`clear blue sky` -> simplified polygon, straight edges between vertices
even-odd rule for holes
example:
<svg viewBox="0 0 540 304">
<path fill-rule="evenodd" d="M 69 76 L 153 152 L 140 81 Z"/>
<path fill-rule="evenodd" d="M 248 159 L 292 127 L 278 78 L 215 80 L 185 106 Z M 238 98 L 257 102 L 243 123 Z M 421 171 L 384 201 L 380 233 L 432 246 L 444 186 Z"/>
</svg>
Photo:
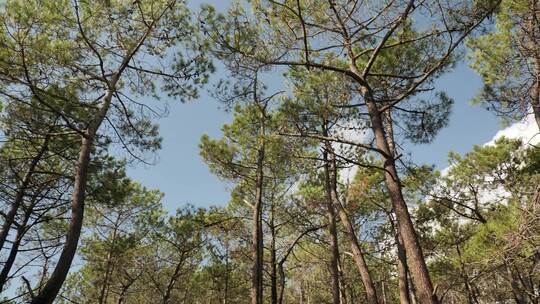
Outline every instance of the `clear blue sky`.
<svg viewBox="0 0 540 304">
<path fill-rule="evenodd" d="M 158 152 L 158 163 L 153 166 L 137 165 L 129 169 L 129 175 L 149 188 L 156 188 L 165 193 L 164 203 L 166 208 L 171 211 L 188 203 L 198 206 L 223 205 L 228 202 L 229 197 L 226 184 L 211 174 L 199 156 L 198 145 L 201 135 L 206 133 L 213 137 L 219 136 L 221 126 L 230 121 L 231 116 L 222 109 L 220 104 L 204 91 L 198 100 L 183 104 L 170 101 L 170 114 L 160 121 L 160 128 L 163 139 L 163 149 Z M 470 99 L 477 93 L 481 86 L 481 81 L 477 75 L 462 64 L 452 72 L 442 77 L 438 82 L 438 89 L 444 90 L 456 101 L 448 127 L 442 130 L 434 142 L 428 145 L 420 145 L 409 147 L 414 160 L 418 163 L 427 163 L 434 164 L 441 169 L 447 166 L 447 153 L 452 150 L 463 153 L 469 151 L 474 144 L 482 144 L 490 140 L 500 127 L 496 117 L 480 107 L 469 105 Z M 222 0 L 204 1 L 215 5 L 220 9 L 224 9 L 230 1 Z M 216 80 L 225 76 L 224 71 L 218 71 L 212 78 Z M 203 3 L 199 1 L 192 1 L 196 3 Z"/>
</svg>

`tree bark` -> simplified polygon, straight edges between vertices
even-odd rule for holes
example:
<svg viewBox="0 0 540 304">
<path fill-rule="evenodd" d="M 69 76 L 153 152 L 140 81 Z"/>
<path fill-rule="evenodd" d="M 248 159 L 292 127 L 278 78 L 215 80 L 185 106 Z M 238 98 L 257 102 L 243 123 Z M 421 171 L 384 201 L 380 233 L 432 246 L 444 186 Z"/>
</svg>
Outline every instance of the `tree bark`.
<svg viewBox="0 0 540 304">
<path fill-rule="evenodd" d="M 332 203 L 331 184 L 328 159 L 328 152 L 324 150 L 323 154 L 326 195 L 326 204 L 327 210 L 326 210 L 328 225 L 330 243 L 331 255 L 330 267 L 332 290 L 333 304 L 340 304 L 340 283 L 339 279 L 340 275 L 339 270 L 339 248 L 336 225 L 336 219 L 335 208 Z"/>
<path fill-rule="evenodd" d="M 354 260 L 360 273 L 363 285 L 366 293 L 367 303 L 372 304 L 377 304 L 378 302 L 377 293 L 366 262 L 353 225 L 352 224 L 347 213 L 344 208 L 337 192 L 337 170 L 335 157 L 330 142 L 325 142 L 325 149 L 330 152 L 330 158 L 328 161 L 329 166 L 330 192 L 330 199 L 337 210 L 340 218 L 350 242 Z"/>
<path fill-rule="evenodd" d="M 279 304 L 283 304 L 284 295 L 285 285 L 285 280 L 286 282 L 285 275 L 284 267 L 283 263 L 279 263 L 278 265 L 278 269 L 280 280 L 279 300 L 278 301 Z"/>
<path fill-rule="evenodd" d="M 263 169 L 265 153 L 264 147 L 264 143 L 262 143 L 258 151 L 256 179 L 256 191 L 255 204 L 253 207 L 252 240 L 252 254 L 253 258 L 252 273 L 252 281 L 251 292 L 252 304 L 263 304 L 263 244 L 262 233 L 262 214 L 263 186 L 264 182 L 263 177 Z"/>
<path fill-rule="evenodd" d="M 271 209 L 270 218 L 269 222 L 271 235 L 270 258 L 271 270 L 271 304 L 278 304 L 278 298 L 277 275 L 277 268 L 276 245 L 276 228 L 274 224 L 274 207 L 272 203 Z"/>
<path fill-rule="evenodd" d="M 398 262 L 397 260 L 398 266 L 398 284 L 399 292 L 400 304 L 409 304 L 411 303 L 410 299 L 410 295 L 408 277 L 407 263 L 406 258 L 406 254 L 400 234 L 396 230 L 396 235 L 395 235 L 397 246 Z"/>
<path fill-rule="evenodd" d="M 384 162 L 383 168 L 385 171 L 385 180 L 396 218 L 399 229 L 407 255 L 407 260 L 414 284 L 415 284 L 420 302 L 424 304 L 437 304 L 438 300 L 435 294 L 424 257 L 406 203 L 403 196 L 401 182 L 399 178 L 395 163 L 395 159 L 389 146 L 388 140 L 386 136 L 381 113 L 372 97 L 368 88 L 363 88 L 363 93 L 367 106 L 370 117 L 372 131 L 373 131 L 377 148 L 383 152 Z"/>
<path fill-rule="evenodd" d="M 68 274 L 71 264 L 75 255 L 82 227 L 84 211 L 84 206 L 85 194 L 92 144 L 93 134 L 90 136 L 82 136 L 81 145 L 79 153 L 77 170 L 75 175 L 74 188 L 72 195 L 71 210 L 71 218 L 65 244 L 55 268 L 53 272 L 45 285 L 37 296 L 31 300 L 30 304 L 52 304 Z"/>
</svg>

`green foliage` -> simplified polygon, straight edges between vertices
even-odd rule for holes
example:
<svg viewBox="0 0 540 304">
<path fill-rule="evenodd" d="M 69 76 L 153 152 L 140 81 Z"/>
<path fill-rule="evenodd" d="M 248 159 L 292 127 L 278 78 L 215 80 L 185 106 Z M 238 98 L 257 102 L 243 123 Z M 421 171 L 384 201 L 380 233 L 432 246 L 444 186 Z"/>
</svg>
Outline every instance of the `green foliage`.
<svg viewBox="0 0 540 304">
<path fill-rule="evenodd" d="M 505 124 L 513 121 L 522 119 L 530 110 L 530 106 L 538 102 L 534 92 L 535 80 L 540 71 L 534 55 L 540 42 L 537 33 L 538 26 L 537 9 L 529 1 L 519 0 L 505 0 L 500 3 L 495 16 L 493 29 L 480 36 L 469 39 L 467 44 L 471 51 L 470 57 L 472 61 L 471 66 L 482 78 L 484 82 L 484 87 L 477 97 L 471 101 L 476 104 L 481 104 L 501 117 Z"/>
</svg>

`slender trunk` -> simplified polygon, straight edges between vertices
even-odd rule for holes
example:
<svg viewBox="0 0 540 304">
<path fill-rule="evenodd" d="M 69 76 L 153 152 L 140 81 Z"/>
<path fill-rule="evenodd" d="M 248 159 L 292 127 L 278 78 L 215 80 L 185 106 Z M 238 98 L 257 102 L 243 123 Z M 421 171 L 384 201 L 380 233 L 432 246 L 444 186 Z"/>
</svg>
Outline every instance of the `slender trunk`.
<svg viewBox="0 0 540 304">
<path fill-rule="evenodd" d="M 47 134 L 43 142 L 39 151 L 33 158 L 18 190 L 16 194 L 13 202 L 10 209 L 6 215 L 5 220 L 0 231 L 0 250 L 4 249 L 5 242 L 9 234 L 10 229 L 14 222 L 17 213 L 24 199 L 25 194 L 35 170 L 39 162 L 47 151 L 50 138 L 50 134 Z"/>
<path fill-rule="evenodd" d="M 382 297 L 382 304 L 387 304 L 386 286 L 386 279 L 384 275 L 385 274 L 381 274 L 380 276 Z"/>
<path fill-rule="evenodd" d="M 531 105 L 538 128 L 540 131 L 540 58 L 536 58 L 535 60 L 535 64 L 537 72 L 536 74 L 536 78 L 533 85 L 531 89 Z"/>
<path fill-rule="evenodd" d="M 338 211 L 341 220 L 345 228 L 346 232 L 349 237 L 351 245 L 351 249 L 353 254 L 353 258 L 358 269 L 360 273 L 361 279 L 363 283 L 364 287 L 366 293 L 367 303 L 372 304 L 378 304 L 376 289 L 368 269 L 366 261 L 355 232 L 354 233 L 354 228 L 347 215 L 343 209 L 338 207 Z"/>
<path fill-rule="evenodd" d="M 31 300 L 30 304 L 52 304 L 68 274 L 71 264 L 75 255 L 83 223 L 84 207 L 85 194 L 92 144 L 92 139 L 94 134 L 91 136 L 82 136 L 82 140 L 78 160 L 78 164 L 75 176 L 74 189 L 72 194 L 71 209 L 72 214 L 64 247 L 54 270 L 46 284 L 37 296 Z"/>
<path fill-rule="evenodd" d="M 180 262 L 176 264 L 175 268 L 166 288 L 165 293 L 162 299 L 161 303 L 163 304 L 167 304 L 169 303 L 171 299 L 172 291 L 180 273 L 181 268 L 183 264 L 184 256 L 183 258 L 183 254 Z"/>
<path fill-rule="evenodd" d="M 116 222 L 115 227 L 113 231 L 112 238 L 112 243 L 108 253 L 107 254 L 107 258 L 105 270 L 105 274 L 104 281 L 103 281 L 100 293 L 99 302 L 101 304 L 103 304 L 107 302 L 107 294 L 108 286 L 112 270 L 112 258 L 116 241 L 117 231 L 118 227 Z"/>
<path fill-rule="evenodd" d="M 538 1 L 532 0 L 530 10 L 533 16 L 530 19 L 529 32 L 532 37 L 530 39 L 532 40 L 530 44 L 533 54 L 533 74 L 534 72 L 533 79 L 534 82 L 530 92 L 531 96 L 531 105 L 538 128 L 540 131 L 540 47 L 538 43 L 540 39 L 538 39 L 540 36 L 540 25 L 539 20 L 538 13 L 540 9 L 538 5 Z"/>
<path fill-rule="evenodd" d="M 456 245 L 456 250 L 459 260 L 461 271 L 461 275 L 464 281 L 465 288 L 467 293 L 468 303 L 471 304 L 478 304 L 479 302 L 474 288 L 471 283 L 468 275 L 466 266 L 463 262 L 461 252 L 459 245 L 456 242 L 455 247 Z"/>
<path fill-rule="evenodd" d="M 308 303 L 307 298 L 306 300 L 305 284 L 303 280 L 300 285 L 300 304 L 304 304 Z"/>
<path fill-rule="evenodd" d="M 331 251 L 332 254 L 330 264 L 330 268 L 332 289 L 333 303 L 336 304 L 340 304 L 340 294 L 339 271 L 339 247 L 337 234 L 335 209 L 332 202 L 330 170 L 329 168 L 328 151 L 323 151 L 324 166 L 324 170 L 326 194 L 326 204 L 327 208 L 326 212 L 327 216 Z"/>
<path fill-rule="evenodd" d="M 342 269 L 341 259 L 338 259 L 338 263 L 339 277 L 340 282 L 339 286 L 341 302 L 343 304 L 347 304 L 348 302 L 348 298 L 346 292 L 346 286 L 345 280 Z"/>
<path fill-rule="evenodd" d="M 278 269 L 280 280 L 279 300 L 278 302 L 279 304 L 283 304 L 284 295 L 285 283 L 286 280 L 285 275 L 284 267 L 283 263 L 279 263 L 278 265 Z"/>
<path fill-rule="evenodd" d="M 389 214 L 389 218 L 395 232 L 395 238 L 397 247 L 398 261 L 397 260 L 398 266 L 398 285 L 400 301 L 400 304 L 409 304 L 410 302 L 409 281 L 408 274 L 406 253 L 402 238 L 399 230 L 399 226 L 395 225 L 394 221 Z M 396 157 L 396 150 L 395 146 L 393 126 L 392 121 L 392 116 L 390 110 L 385 113 L 385 125 L 385 129 L 387 136 L 390 153 L 392 157 Z"/>
<path fill-rule="evenodd" d="M 529 302 L 526 297 L 523 293 L 520 287 L 520 283 L 516 276 L 513 272 L 510 265 L 505 261 L 504 263 L 507 274 L 507 278 L 510 282 L 511 287 L 513 296 L 516 303 L 517 304 L 528 304 Z"/>
<path fill-rule="evenodd" d="M 125 303 L 126 295 L 128 290 L 131 286 L 135 280 L 133 279 L 127 284 L 123 286 L 119 296 L 117 304 L 120 304 Z"/>
<path fill-rule="evenodd" d="M 2 293 L 3 289 L 9 278 L 9 274 L 14 264 L 17 254 L 18 254 L 21 241 L 27 230 L 27 225 L 37 198 L 34 198 L 35 200 L 25 213 L 24 217 L 23 222 L 18 225 L 17 232 L 11 248 L 8 257 L 4 263 L 2 270 L 0 273 L 0 294 Z"/>
<path fill-rule="evenodd" d="M 383 124 L 382 115 L 366 88 L 364 94 L 370 117 L 372 130 L 374 132 L 376 147 L 383 152 L 383 156 L 385 160 L 383 167 L 385 171 L 385 180 L 396 218 L 399 229 L 407 255 L 407 262 L 412 275 L 412 278 L 417 290 L 420 302 L 424 304 L 434 304 L 438 303 L 423 254 L 407 206 L 402 193 L 401 184 L 395 163 L 395 159 L 390 148 Z"/>
<path fill-rule="evenodd" d="M 253 256 L 252 277 L 251 296 L 252 300 L 252 304 L 263 304 L 263 250 L 262 229 L 262 218 L 263 180 L 263 164 L 265 155 L 264 146 L 264 142 L 260 147 L 258 152 L 256 186 L 256 191 L 255 204 L 253 207 L 252 240 L 252 252 Z"/>
<path fill-rule="evenodd" d="M 229 250 L 228 245 L 227 243 L 225 250 L 226 248 L 225 265 L 225 274 L 224 291 L 224 295 L 223 304 L 228 304 L 229 286 Z"/>
<path fill-rule="evenodd" d="M 40 291 L 38 295 L 31 300 L 29 304 L 52 304 L 59 292 L 67 276 L 77 249 L 83 223 L 84 213 L 84 207 L 88 174 L 91 158 L 91 153 L 94 139 L 98 130 L 105 118 L 111 105 L 112 98 L 114 93 L 113 89 L 118 81 L 121 73 L 117 72 L 109 84 L 109 88 L 103 98 L 103 102 L 96 115 L 87 128 L 85 134 L 81 135 L 81 141 L 74 180 L 74 187 L 71 198 L 71 219 L 69 225 L 65 243 L 55 268 L 49 279 Z"/>
<path fill-rule="evenodd" d="M 14 265 L 15 259 L 18 253 L 18 249 L 26 229 L 26 223 L 28 218 L 26 215 L 25 218 L 24 223 L 18 226 L 16 235 L 9 253 L 8 257 L 4 263 L 2 270 L 0 273 L 0 293 L 2 293 L 3 289 L 9 278 L 9 274 L 13 265 Z"/>
<path fill-rule="evenodd" d="M 337 192 L 337 174 L 336 161 L 330 143 L 326 142 L 326 150 L 332 151 L 330 154 L 330 191 L 332 203 L 336 208 L 350 242 L 354 260 L 360 273 L 361 279 L 366 293 L 367 303 L 372 304 L 377 304 L 378 300 L 375 287 L 365 260 L 364 254 L 359 243 L 354 227 L 350 220 L 348 215 L 343 206 Z"/>
<path fill-rule="evenodd" d="M 409 304 L 411 303 L 410 299 L 410 295 L 408 279 L 408 273 L 406 261 L 406 254 L 400 234 L 396 230 L 396 235 L 395 235 L 397 246 L 398 262 L 397 260 L 398 266 L 398 284 L 399 292 L 400 304 Z"/>
<path fill-rule="evenodd" d="M 41 272 L 40 277 L 38 281 L 38 286 L 37 290 L 39 293 L 43 289 L 44 283 L 47 277 L 49 269 L 49 265 L 50 257 L 49 257 L 45 255 L 44 258 L 44 262 L 41 268 Z"/>
<path fill-rule="evenodd" d="M 271 208 L 270 219 L 271 245 L 270 251 L 271 257 L 270 263 L 271 265 L 271 304 L 278 304 L 277 276 L 277 269 L 276 246 L 276 229 L 274 223 L 274 207 L 272 204 Z"/>
</svg>

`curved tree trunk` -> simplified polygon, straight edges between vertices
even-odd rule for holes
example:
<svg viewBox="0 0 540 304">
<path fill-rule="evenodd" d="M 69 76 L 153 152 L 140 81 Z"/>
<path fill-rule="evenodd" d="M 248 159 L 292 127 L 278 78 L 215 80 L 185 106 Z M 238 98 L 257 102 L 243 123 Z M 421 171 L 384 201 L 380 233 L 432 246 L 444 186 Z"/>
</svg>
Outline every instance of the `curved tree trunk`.
<svg viewBox="0 0 540 304">
<path fill-rule="evenodd" d="M 45 285 L 37 296 L 31 300 L 30 304 L 49 304 L 53 303 L 65 280 L 69 271 L 72 262 L 75 255 L 82 227 L 84 211 L 84 205 L 86 185 L 92 145 L 92 136 L 82 136 L 82 140 L 78 160 L 78 164 L 75 176 L 74 189 L 72 194 L 71 209 L 72 214 L 67 235 L 65 244 L 55 268 L 53 272 Z"/>
</svg>

